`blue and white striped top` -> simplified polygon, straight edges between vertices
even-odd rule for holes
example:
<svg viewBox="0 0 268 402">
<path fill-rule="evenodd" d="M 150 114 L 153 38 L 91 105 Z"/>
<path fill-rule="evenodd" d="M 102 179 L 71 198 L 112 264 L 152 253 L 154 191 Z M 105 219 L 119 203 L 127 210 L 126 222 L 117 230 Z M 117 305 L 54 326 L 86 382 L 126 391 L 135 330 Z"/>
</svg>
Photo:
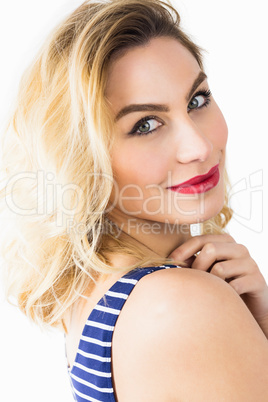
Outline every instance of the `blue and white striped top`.
<svg viewBox="0 0 268 402">
<path fill-rule="evenodd" d="M 156 267 L 136 268 L 120 278 L 105 294 L 99 301 L 91 312 L 83 330 L 80 340 L 76 357 L 72 369 L 68 369 L 71 381 L 74 398 L 77 402 L 83 402 L 87 401 L 98 402 L 117 402 L 113 388 L 111 366 L 111 354 L 112 338 L 115 325 L 121 310 L 129 295 L 138 281 L 144 276 L 158 270 L 180 266 L 174 265 L 162 265 Z"/>
</svg>

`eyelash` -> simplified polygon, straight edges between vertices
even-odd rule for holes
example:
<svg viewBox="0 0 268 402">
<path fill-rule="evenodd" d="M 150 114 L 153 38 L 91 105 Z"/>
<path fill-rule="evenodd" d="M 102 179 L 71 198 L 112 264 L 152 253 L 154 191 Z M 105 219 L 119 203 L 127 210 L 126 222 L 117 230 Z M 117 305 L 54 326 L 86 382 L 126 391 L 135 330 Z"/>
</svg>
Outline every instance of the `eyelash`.
<svg viewBox="0 0 268 402">
<path fill-rule="evenodd" d="M 143 133 L 137 132 L 138 128 L 144 123 L 145 123 L 149 120 L 155 119 L 157 120 L 159 119 L 155 116 L 147 116 L 143 118 L 136 123 L 133 128 L 128 134 L 129 135 L 136 136 L 134 135 L 140 136 L 147 135 L 157 130 L 159 127 L 156 128 L 145 133 Z M 195 94 L 191 100 L 192 100 L 196 97 L 202 95 L 206 99 L 203 105 L 194 109 L 190 109 L 193 110 L 199 110 L 203 108 L 204 107 L 208 107 L 211 101 L 210 97 L 211 97 L 212 94 L 210 90 L 200 90 Z"/>
</svg>

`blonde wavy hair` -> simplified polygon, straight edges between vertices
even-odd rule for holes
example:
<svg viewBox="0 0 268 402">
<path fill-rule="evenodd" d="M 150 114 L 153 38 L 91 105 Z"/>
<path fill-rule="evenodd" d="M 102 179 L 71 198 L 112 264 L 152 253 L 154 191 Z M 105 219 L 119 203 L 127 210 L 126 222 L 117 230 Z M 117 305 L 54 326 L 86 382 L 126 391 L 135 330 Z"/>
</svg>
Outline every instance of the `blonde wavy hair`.
<svg viewBox="0 0 268 402">
<path fill-rule="evenodd" d="M 14 296 L 19 307 L 28 317 L 41 326 L 53 326 L 66 330 L 63 319 L 65 313 L 82 294 L 92 286 L 100 275 L 123 270 L 111 267 L 107 255 L 115 251 L 136 257 L 138 263 L 124 268 L 128 270 L 155 264 L 172 263 L 169 259 L 150 259 L 126 235 L 116 236 L 112 223 L 108 217 L 109 201 L 113 185 L 110 155 L 114 118 L 105 96 L 108 65 L 132 47 L 144 45 L 152 38 L 163 36 L 175 38 L 192 53 L 203 71 L 202 50 L 180 29 L 180 16 L 171 4 L 158 0 L 90 0 L 85 2 L 53 29 L 31 64 L 22 75 L 16 99 L 2 139 L 3 150 L 1 192 L 1 214 L 8 220 L 1 243 L 1 252 L 4 262 L 7 297 Z M 233 212 L 228 206 L 228 196 L 227 192 L 228 178 L 225 170 L 226 193 L 224 206 L 219 214 L 201 225 L 203 233 L 222 233 Z"/>
</svg>

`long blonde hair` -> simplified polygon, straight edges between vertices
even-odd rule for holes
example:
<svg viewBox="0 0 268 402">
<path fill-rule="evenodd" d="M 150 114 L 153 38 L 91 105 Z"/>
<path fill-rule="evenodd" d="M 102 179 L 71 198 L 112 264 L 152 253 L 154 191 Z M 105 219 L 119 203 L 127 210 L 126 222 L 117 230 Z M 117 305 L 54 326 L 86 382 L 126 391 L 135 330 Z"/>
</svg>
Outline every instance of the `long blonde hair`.
<svg viewBox="0 0 268 402">
<path fill-rule="evenodd" d="M 113 184 L 113 175 L 110 158 L 111 137 L 113 117 L 105 96 L 108 63 L 132 47 L 143 45 L 153 38 L 163 36 L 175 38 L 191 52 L 203 71 L 202 50 L 180 29 L 180 16 L 171 4 L 156 0 L 90 0 L 85 2 L 52 31 L 31 64 L 22 76 L 15 104 L 3 137 L 3 147 L 1 199 L 1 210 L 8 222 L 2 242 L 2 255 L 4 259 L 7 295 L 14 295 L 21 310 L 36 323 L 62 328 L 64 313 L 97 279 L 100 273 L 109 274 L 123 268 L 112 268 L 106 254 L 115 251 L 137 257 L 138 263 L 127 268 L 131 269 L 150 265 L 171 262 L 166 259 L 150 259 L 125 236 L 116 237 L 107 213 Z M 218 215 L 202 224 L 202 233 L 222 233 L 233 212 L 228 206 L 227 190 L 224 207 Z M 225 170 L 225 180 L 228 185 L 228 178 Z M 114 246 L 109 246 L 109 238 Z"/>
</svg>

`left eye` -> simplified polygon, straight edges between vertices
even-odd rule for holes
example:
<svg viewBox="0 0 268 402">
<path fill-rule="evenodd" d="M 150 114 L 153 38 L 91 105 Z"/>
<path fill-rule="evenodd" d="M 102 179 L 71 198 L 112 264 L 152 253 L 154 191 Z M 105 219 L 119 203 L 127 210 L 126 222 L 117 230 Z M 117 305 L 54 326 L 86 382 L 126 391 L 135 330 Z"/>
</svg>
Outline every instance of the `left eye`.
<svg viewBox="0 0 268 402">
<path fill-rule="evenodd" d="M 205 102 L 204 97 L 200 95 L 195 97 L 194 97 L 189 104 L 189 107 L 190 109 L 194 109 L 202 106 L 202 104 L 200 106 L 199 102 L 203 103 L 202 102 L 202 100 L 204 104 Z M 199 98 L 199 101 L 196 100 Z"/>
<path fill-rule="evenodd" d="M 206 107 L 210 104 L 211 98 L 210 100 L 211 95 L 212 95 L 210 90 L 205 91 L 203 90 L 202 90 L 195 94 L 195 95 L 190 102 L 188 106 L 190 110 L 196 109 L 200 109 L 204 107 Z"/>
</svg>

